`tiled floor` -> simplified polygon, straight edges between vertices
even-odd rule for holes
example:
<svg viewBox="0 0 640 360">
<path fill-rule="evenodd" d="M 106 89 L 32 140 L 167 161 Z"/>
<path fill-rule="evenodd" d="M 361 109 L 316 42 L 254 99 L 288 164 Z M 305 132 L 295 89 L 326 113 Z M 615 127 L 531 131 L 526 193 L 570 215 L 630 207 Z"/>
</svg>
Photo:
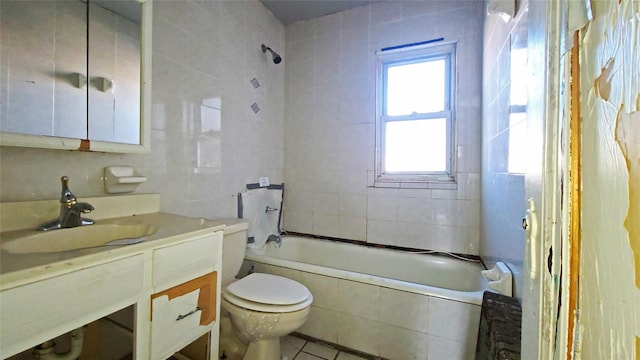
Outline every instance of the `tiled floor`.
<svg viewBox="0 0 640 360">
<path fill-rule="evenodd" d="M 305 340 L 291 335 L 281 338 L 281 350 L 282 360 L 366 360 L 367 358 L 358 356 L 344 351 L 340 351 L 328 345 L 320 344 Z"/>
</svg>

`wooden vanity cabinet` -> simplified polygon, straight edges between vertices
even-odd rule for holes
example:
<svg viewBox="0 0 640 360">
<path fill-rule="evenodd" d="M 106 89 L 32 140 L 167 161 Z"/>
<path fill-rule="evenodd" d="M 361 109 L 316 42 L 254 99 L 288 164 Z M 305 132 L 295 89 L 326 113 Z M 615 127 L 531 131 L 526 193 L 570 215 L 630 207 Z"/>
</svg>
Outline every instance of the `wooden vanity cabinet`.
<svg viewBox="0 0 640 360">
<path fill-rule="evenodd" d="M 221 266 L 221 248 L 222 236 L 220 232 L 214 234 L 153 250 L 153 276 L 154 292 L 151 296 L 151 359 L 165 359 L 207 333 L 211 334 L 210 345 L 210 352 L 215 358 L 218 350 L 217 342 L 219 327 L 216 321 L 219 315 L 219 304 L 218 297 L 220 286 L 218 277 Z"/>
<path fill-rule="evenodd" d="M 66 266 L 73 267 L 71 271 L 52 277 L 4 289 L 0 293 L 0 358 L 6 358 L 27 350 L 43 342 L 90 323 L 129 306 L 134 306 L 134 358 L 138 360 L 164 360 L 187 345 L 208 334 L 208 353 L 205 358 L 216 358 L 218 353 L 220 273 L 222 265 L 222 230 L 189 237 L 181 236 L 174 241 L 163 241 L 162 245 L 133 250 L 127 255 L 99 261 L 68 261 Z"/>
</svg>

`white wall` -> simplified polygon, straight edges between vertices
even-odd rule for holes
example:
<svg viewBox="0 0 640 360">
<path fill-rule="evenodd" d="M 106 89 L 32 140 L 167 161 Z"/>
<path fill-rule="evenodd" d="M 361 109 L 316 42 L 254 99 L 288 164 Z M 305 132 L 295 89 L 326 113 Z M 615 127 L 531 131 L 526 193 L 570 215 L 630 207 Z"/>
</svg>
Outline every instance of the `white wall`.
<svg viewBox="0 0 640 360">
<path fill-rule="evenodd" d="M 511 91 L 526 88 L 526 84 L 519 84 L 512 80 L 512 71 L 526 73 L 527 69 L 520 69 L 518 64 L 512 63 L 512 49 L 526 48 L 527 36 L 527 14 L 524 10 L 527 5 L 520 2 L 516 18 L 506 22 L 496 15 L 486 15 L 484 33 L 483 93 L 482 148 L 482 190 L 480 238 L 480 254 L 488 266 L 492 266 L 496 261 L 502 261 L 508 264 L 514 276 L 514 292 L 516 297 L 521 298 L 522 271 L 525 239 L 522 223 L 526 208 L 525 183 L 523 169 L 526 165 L 523 159 L 513 159 L 509 170 L 509 153 L 515 150 L 509 147 L 520 144 L 526 140 L 509 141 L 526 129 L 526 122 L 510 123 Z"/>
<path fill-rule="evenodd" d="M 132 165 L 148 178 L 148 182 L 138 188 L 137 193 L 160 193 L 162 211 L 193 216 L 212 217 L 236 216 L 236 194 L 249 182 L 257 182 L 258 176 L 269 176 L 274 184 L 283 180 L 284 66 L 272 63 L 260 50 L 261 43 L 265 43 L 284 54 L 284 27 L 257 1 L 185 1 L 154 1 L 153 34 L 152 155 L 124 155 L 3 147 L 0 151 L 0 201 L 18 201 L 32 199 L 55 199 L 59 197 L 61 175 L 69 175 L 71 189 L 78 198 L 105 195 L 101 179 L 103 167 L 111 165 Z M 253 101 L 258 103 L 263 110 L 256 116 L 250 108 Z M 255 76 L 263 86 L 257 90 L 249 83 Z"/>
<path fill-rule="evenodd" d="M 286 184 L 284 227 L 290 231 L 357 240 L 373 243 L 473 254 L 478 254 L 480 159 L 480 127 L 483 1 L 390 1 L 357 8 L 288 26 L 286 31 L 287 47 L 286 69 L 285 176 Z M 373 171 L 375 128 L 375 51 L 384 47 L 428 40 L 440 37 L 447 41 L 458 41 L 458 101 L 457 105 L 458 185 L 457 190 L 371 188 L 366 185 Z"/>
</svg>

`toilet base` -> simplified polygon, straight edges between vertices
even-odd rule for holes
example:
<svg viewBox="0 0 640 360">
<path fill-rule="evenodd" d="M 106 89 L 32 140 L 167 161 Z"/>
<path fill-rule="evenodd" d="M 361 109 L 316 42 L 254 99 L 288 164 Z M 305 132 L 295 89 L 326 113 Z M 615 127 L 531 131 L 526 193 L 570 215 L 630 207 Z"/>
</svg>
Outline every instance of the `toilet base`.
<svg viewBox="0 0 640 360">
<path fill-rule="evenodd" d="M 280 360 L 280 338 L 296 330 L 302 326 L 308 318 L 310 311 L 310 307 L 290 312 L 276 313 L 268 313 L 246 309 L 235 305 L 231 303 L 223 296 L 221 300 L 221 309 L 224 310 L 223 316 L 228 314 L 230 321 L 221 321 L 221 325 L 228 325 L 224 327 L 232 327 L 237 338 L 248 346 L 243 358 L 246 360 Z M 221 327 L 221 335 L 225 333 Z M 230 349 L 234 346 L 225 346 Z"/>
<path fill-rule="evenodd" d="M 228 313 L 221 308 L 219 340 L 219 350 L 218 359 L 237 360 L 242 360 L 247 349 L 248 344 L 242 341 L 237 335 L 233 327 Z"/>
<path fill-rule="evenodd" d="M 275 337 L 277 338 L 273 338 L 250 343 L 245 354 L 243 358 L 245 360 L 281 360 L 280 349 L 280 337 Z"/>
</svg>

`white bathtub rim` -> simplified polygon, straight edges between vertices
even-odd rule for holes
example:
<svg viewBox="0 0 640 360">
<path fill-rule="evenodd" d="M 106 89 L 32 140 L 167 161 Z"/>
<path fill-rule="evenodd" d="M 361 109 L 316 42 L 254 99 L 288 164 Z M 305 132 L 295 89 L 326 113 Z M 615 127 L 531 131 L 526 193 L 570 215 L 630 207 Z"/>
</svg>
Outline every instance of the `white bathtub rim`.
<svg viewBox="0 0 640 360">
<path fill-rule="evenodd" d="M 492 291 L 485 285 L 483 290 L 467 292 L 448 289 L 419 284 L 372 275 L 321 266 L 294 261 L 281 259 L 257 254 L 248 250 L 245 256 L 245 260 L 252 262 L 256 262 L 283 267 L 288 269 L 301 271 L 318 274 L 341 279 L 384 287 L 427 296 L 431 296 L 480 306 L 482 302 L 483 291 Z"/>
</svg>

